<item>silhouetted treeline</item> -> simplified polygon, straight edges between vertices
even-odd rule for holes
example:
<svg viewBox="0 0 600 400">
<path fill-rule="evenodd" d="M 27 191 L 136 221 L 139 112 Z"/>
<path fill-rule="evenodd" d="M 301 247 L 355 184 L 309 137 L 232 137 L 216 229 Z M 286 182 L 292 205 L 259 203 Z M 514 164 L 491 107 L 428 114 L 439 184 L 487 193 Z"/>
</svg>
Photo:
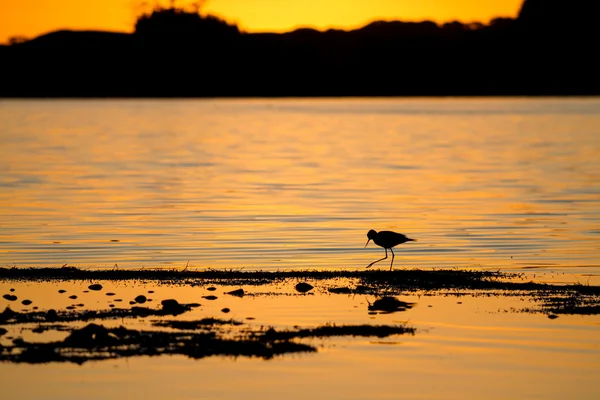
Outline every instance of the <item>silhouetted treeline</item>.
<svg viewBox="0 0 600 400">
<path fill-rule="evenodd" d="M 525 0 L 517 19 L 498 18 L 485 25 L 452 22 L 441 25 L 430 22 L 376 22 L 352 31 L 302 29 L 282 34 L 248 34 L 214 16 L 205 16 L 172 8 L 159 10 L 139 17 L 134 34 L 58 31 L 21 43 L 0 47 L 0 63 L 4 82 L 0 87 L 0 96 L 32 97 L 91 96 L 95 97 L 180 96 L 216 97 L 239 96 L 378 96 L 435 95 L 600 95 L 600 85 L 596 57 L 600 26 L 596 23 L 594 2 L 582 0 Z"/>
</svg>

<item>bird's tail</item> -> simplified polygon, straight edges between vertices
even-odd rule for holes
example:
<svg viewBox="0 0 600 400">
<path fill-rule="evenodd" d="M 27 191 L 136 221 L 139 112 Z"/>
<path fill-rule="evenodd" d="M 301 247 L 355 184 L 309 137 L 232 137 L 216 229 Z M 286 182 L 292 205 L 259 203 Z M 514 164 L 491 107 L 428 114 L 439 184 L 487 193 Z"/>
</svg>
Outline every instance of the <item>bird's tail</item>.
<svg viewBox="0 0 600 400">
<path fill-rule="evenodd" d="M 417 241 L 417 239 L 415 239 L 407 238 L 408 241 Z"/>
</svg>

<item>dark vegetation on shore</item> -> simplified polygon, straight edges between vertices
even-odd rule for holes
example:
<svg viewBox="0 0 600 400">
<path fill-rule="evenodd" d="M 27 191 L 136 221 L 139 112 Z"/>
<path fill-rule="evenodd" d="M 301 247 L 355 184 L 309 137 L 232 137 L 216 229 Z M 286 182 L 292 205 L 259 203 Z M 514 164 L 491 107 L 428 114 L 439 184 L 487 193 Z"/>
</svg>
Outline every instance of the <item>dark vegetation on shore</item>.
<svg viewBox="0 0 600 400">
<path fill-rule="evenodd" d="M 15 39 L 11 45 L 0 47 L 3 75 L 0 96 L 7 97 L 256 97 L 300 96 L 559 95 L 599 95 L 600 88 L 595 51 L 600 33 L 594 2 L 583 0 L 525 0 L 517 18 L 496 18 L 488 24 L 451 22 L 440 25 L 430 21 L 417 22 L 377 21 L 351 31 L 300 29 L 286 33 L 246 33 L 219 18 L 173 7 L 158 9 L 139 17 L 133 34 L 87 31 L 57 31 L 30 40 Z"/>
<path fill-rule="evenodd" d="M 600 294 L 600 287 L 587 285 L 555 285 L 523 281 L 524 275 L 499 271 L 485 270 L 440 269 L 436 270 L 406 269 L 390 271 L 384 270 L 302 270 L 270 271 L 218 270 L 210 269 L 202 270 L 180 269 L 82 269 L 75 267 L 47 268 L 0 268 L 0 280 L 17 280 L 38 281 L 83 280 L 87 281 L 102 280 L 110 281 L 121 280 L 152 280 L 161 283 L 192 285 L 213 283 L 230 286 L 249 285 L 266 285 L 291 279 L 318 280 L 329 280 L 341 278 L 357 279 L 359 283 L 355 288 L 330 288 L 331 293 L 368 293 L 385 289 L 390 289 L 410 291 L 422 290 L 460 289 L 518 290 L 546 290 L 550 291 L 573 290 L 586 294 Z"/>
</svg>

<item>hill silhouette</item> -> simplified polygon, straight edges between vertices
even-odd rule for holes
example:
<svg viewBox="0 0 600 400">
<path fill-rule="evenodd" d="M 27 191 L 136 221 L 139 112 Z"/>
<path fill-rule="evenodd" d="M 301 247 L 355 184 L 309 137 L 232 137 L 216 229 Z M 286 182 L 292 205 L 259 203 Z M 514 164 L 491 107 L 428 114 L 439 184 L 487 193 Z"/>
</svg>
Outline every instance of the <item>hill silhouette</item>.
<svg viewBox="0 0 600 400">
<path fill-rule="evenodd" d="M 4 80 L 0 90 L 0 97 L 151 97 L 308 96 L 550 95 L 599 95 L 600 89 L 594 54 L 600 28 L 594 21 L 593 2 L 581 0 L 525 0 L 517 18 L 496 18 L 488 24 L 451 22 L 439 25 L 433 22 L 376 21 L 355 30 L 328 30 L 300 29 L 286 33 L 246 33 L 216 17 L 174 8 L 158 9 L 139 17 L 133 34 L 91 31 L 59 31 L 0 48 Z"/>
</svg>

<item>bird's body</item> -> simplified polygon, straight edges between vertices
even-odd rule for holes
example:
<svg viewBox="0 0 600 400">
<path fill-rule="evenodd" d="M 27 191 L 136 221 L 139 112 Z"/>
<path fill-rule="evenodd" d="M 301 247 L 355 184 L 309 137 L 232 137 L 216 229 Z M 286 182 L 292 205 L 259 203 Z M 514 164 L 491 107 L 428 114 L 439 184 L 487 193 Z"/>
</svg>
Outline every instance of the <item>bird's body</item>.
<svg viewBox="0 0 600 400">
<path fill-rule="evenodd" d="M 382 231 L 378 232 L 374 230 L 370 230 L 367 235 L 368 239 L 367 244 L 364 246 L 366 247 L 371 239 L 377 245 L 385 249 L 385 257 L 381 259 L 375 261 L 368 265 L 366 268 L 370 267 L 374 264 L 387 258 L 387 249 L 390 249 L 392 256 L 392 260 L 390 266 L 390 272 L 392 269 L 394 258 L 394 253 L 392 248 L 400 244 L 410 241 L 416 241 L 416 239 L 412 239 L 407 237 L 403 234 L 390 231 Z"/>
</svg>

